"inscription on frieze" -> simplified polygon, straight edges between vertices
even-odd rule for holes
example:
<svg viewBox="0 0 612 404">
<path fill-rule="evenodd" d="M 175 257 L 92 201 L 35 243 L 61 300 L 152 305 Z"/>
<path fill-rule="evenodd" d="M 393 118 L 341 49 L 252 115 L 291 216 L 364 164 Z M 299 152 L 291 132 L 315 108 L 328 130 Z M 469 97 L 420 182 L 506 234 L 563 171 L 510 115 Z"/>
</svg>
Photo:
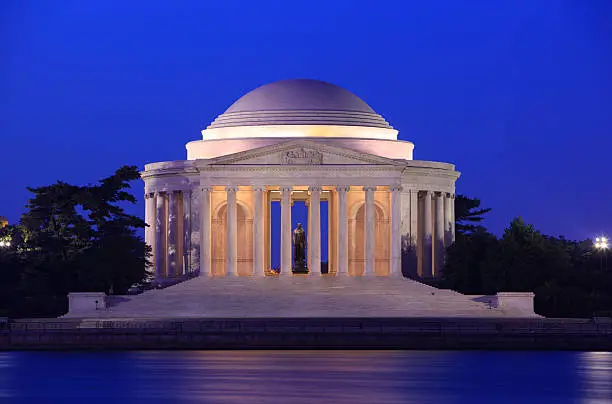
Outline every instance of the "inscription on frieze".
<svg viewBox="0 0 612 404">
<path fill-rule="evenodd" d="M 303 148 L 299 148 L 294 150 L 283 152 L 281 159 L 281 164 L 294 165 L 311 165 L 322 164 L 323 160 L 323 154 L 314 150 L 308 150 Z"/>
</svg>

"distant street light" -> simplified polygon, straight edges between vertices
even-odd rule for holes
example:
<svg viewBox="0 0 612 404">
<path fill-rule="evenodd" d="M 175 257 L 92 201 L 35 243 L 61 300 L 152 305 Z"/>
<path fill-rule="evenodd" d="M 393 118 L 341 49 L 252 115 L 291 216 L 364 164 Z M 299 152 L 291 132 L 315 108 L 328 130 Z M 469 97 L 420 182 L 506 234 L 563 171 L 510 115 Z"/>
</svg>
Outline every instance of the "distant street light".
<svg viewBox="0 0 612 404">
<path fill-rule="evenodd" d="M 0 247 L 5 248 L 10 247 L 10 245 L 11 245 L 9 241 L 0 241 Z"/>
<path fill-rule="evenodd" d="M 600 270 L 603 270 L 603 263 L 604 257 L 605 255 L 606 267 L 606 273 L 608 269 L 607 262 L 607 250 L 609 247 L 608 239 L 605 237 L 598 237 L 595 239 L 595 243 L 594 245 L 596 249 L 600 252 Z"/>
</svg>

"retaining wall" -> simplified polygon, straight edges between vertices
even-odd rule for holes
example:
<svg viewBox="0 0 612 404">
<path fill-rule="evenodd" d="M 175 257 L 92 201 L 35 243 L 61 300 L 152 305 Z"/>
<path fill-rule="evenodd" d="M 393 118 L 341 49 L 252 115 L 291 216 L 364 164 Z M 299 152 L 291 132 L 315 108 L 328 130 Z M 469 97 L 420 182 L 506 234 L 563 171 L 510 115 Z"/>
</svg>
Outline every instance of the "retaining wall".
<svg viewBox="0 0 612 404">
<path fill-rule="evenodd" d="M 4 330 L 0 329 L 0 350 L 22 349 L 436 349 L 540 349 L 563 350 L 612 350 L 612 323 L 608 320 L 549 319 L 387 318 L 287 318 L 247 319 L 228 318 L 224 319 L 148 319 L 96 320 L 90 319 L 12 320 Z"/>
</svg>

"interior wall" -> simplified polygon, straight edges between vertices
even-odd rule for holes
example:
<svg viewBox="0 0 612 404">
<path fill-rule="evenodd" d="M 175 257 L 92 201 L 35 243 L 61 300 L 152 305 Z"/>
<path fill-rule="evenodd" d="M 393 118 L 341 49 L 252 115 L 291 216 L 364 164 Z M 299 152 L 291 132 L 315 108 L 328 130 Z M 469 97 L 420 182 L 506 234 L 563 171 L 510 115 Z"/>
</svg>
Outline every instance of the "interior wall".
<svg viewBox="0 0 612 404">
<path fill-rule="evenodd" d="M 361 276 L 365 268 L 365 192 L 359 187 L 351 187 L 348 198 L 349 228 L 349 276 Z M 385 276 L 389 274 L 390 268 L 390 224 L 389 220 L 390 216 L 390 195 L 388 190 L 382 189 L 374 192 L 375 214 L 375 272 L 377 276 Z"/>
<path fill-rule="evenodd" d="M 253 211 L 252 207 L 254 201 L 252 192 L 248 189 L 240 188 L 237 194 L 237 236 L 238 240 L 237 251 L 237 267 L 238 275 L 244 276 L 253 274 Z M 211 238 L 212 254 L 212 276 L 226 276 L 226 240 L 227 218 L 227 196 L 224 187 L 215 187 L 211 195 L 213 208 L 211 224 L 212 230 Z"/>
</svg>

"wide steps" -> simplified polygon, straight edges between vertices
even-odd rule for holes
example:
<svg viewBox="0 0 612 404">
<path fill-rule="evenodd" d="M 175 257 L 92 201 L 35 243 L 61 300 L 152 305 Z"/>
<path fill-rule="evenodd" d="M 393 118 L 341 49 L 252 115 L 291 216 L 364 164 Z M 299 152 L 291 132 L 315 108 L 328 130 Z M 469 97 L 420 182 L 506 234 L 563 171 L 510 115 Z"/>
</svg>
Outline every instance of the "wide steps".
<svg viewBox="0 0 612 404">
<path fill-rule="evenodd" d="M 151 290 L 139 295 L 114 297 L 115 302 L 106 310 L 98 312 L 100 318 L 173 317 L 500 317 L 505 315 L 500 310 L 488 308 L 486 304 L 474 301 L 469 297 L 450 290 L 441 290 L 408 279 L 298 276 L 280 277 L 195 278 L 164 289 Z"/>
</svg>

